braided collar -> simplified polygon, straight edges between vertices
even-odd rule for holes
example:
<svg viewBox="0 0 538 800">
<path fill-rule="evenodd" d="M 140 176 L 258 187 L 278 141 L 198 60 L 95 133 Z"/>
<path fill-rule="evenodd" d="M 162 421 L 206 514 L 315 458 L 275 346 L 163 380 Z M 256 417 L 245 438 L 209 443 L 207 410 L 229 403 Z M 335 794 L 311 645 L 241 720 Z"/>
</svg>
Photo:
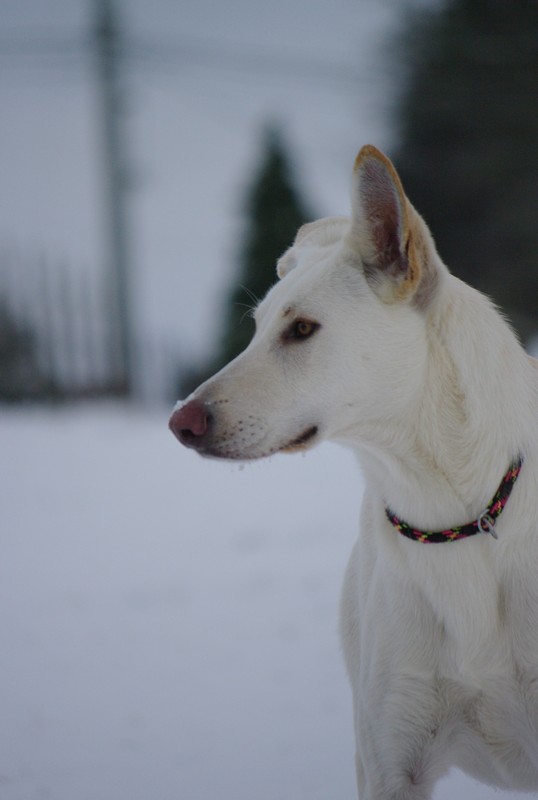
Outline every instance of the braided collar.
<svg viewBox="0 0 538 800">
<path fill-rule="evenodd" d="M 498 538 L 495 528 L 495 523 L 501 514 L 507 502 L 513 487 L 520 473 L 524 458 L 519 457 L 511 466 L 503 478 L 499 487 L 491 502 L 475 521 L 465 525 L 457 526 L 447 530 L 435 531 L 423 531 L 415 529 L 395 515 L 388 507 L 385 509 L 388 520 L 401 534 L 414 541 L 422 543 L 444 543 L 470 537 L 479 533 L 489 533 L 496 539 Z"/>
</svg>

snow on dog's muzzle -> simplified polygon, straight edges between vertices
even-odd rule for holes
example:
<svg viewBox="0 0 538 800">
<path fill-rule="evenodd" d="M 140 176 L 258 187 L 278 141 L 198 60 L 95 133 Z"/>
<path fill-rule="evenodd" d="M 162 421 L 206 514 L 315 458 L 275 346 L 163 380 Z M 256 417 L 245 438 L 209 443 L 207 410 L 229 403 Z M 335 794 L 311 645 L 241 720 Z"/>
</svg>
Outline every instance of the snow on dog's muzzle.
<svg viewBox="0 0 538 800">
<path fill-rule="evenodd" d="M 194 399 L 174 409 L 169 421 L 169 428 L 179 441 L 185 446 L 199 450 L 204 450 L 209 433 L 212 427 L 213 418 L 206 405 L 198 400 Z"/>
</svg>

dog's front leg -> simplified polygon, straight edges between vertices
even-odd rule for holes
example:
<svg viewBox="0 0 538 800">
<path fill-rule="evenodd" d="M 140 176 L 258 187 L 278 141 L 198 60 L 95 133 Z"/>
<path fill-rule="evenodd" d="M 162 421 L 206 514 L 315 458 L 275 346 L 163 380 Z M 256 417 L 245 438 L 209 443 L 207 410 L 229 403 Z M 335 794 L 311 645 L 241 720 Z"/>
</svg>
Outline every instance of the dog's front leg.
<svg viewBox="0 0 538 800">
<path fill-rule="evenodd" d="M 443 716 L 442 707 L 433 678 L 400 675 L 394 677 L 386 684 L 383 691 L 381 684 L 358 699 L 356 711 L 357 747 L 357 778 L 360 800 L 430 800 L 435 783 L 450 768 L 449 749 L 449 726 Z"/>
</svg>

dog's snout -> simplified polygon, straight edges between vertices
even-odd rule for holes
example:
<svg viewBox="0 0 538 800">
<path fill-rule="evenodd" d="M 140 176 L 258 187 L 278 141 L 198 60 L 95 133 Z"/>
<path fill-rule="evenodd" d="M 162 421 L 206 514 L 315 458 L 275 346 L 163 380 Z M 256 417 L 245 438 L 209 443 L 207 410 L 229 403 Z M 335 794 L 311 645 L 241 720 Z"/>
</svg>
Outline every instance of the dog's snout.
<svg viewBox="0 0 538 800">
<path fill-rule="evenodd" d="M 197 448 L 202 445 L 204 438 L 210 427 L 212 419 L 212 416 L 207 407 L 201 402 L 197 400 L 192 400 L 174 411 L 169 421 L 169 428 L 181 443 L 189 447 Z"/>
</svg>

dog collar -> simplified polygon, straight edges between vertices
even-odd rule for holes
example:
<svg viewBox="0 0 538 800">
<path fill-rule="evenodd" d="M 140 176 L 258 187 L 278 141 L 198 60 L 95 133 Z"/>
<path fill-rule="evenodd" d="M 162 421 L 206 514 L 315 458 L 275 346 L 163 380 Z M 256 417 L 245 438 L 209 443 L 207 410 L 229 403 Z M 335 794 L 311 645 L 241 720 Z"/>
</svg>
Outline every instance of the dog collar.
<svg viewBox="0 0 538 800">
<path fill-rule="evenodd" d="M 520 473 L 523 461 L 523 457 L 519 457 L 509 468 L 490 504 L 474 522 L 461 526 L 457 526 L 447 530 L 435 531 L 423 531 L 416 529 L 400 519 L 389 508 L 385 509 L 388 520 L 401 534 L 414 541 L 422 543 L 439 543 L 448 542 L 470 537 L 479 533 L 490 533 L 495 539 L 499 538 L 495 529 L 495 523 L 501 514 L 507 502 L 513 487 Z"/>
</svg>

